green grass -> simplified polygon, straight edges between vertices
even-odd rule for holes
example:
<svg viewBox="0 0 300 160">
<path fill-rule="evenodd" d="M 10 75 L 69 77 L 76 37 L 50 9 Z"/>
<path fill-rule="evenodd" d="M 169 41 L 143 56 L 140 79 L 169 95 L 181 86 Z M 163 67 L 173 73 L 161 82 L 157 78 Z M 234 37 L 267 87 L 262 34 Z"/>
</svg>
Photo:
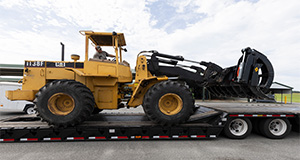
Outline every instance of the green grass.
<svg viewBox="0 0 300 160">
<path fill-rule="evenodd" d="M 300 103 L 300 93 L 293 93 L 292 102 L 293 103 Z M 282 97 L 283 95 L 282 100 L 283 103 L 285 99 L 285 95 L 287 98 L 287 103 L 290 103 L 291 101 L 291 94 L 283 94 Z M 281 102 L 281 94 L 275 94 L 275 98 L 277 102 Z"/>
</svg>

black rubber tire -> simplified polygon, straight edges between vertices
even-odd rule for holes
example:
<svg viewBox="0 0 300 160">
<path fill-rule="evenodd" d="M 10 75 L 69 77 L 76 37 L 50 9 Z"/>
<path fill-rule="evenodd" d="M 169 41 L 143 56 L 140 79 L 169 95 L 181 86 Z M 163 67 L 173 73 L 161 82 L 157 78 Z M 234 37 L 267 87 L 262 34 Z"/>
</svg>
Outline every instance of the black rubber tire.
<svg viewBox="0 0 300 160">
<path fill-rule="evenodd" d="M 258 119 L 254 119 L 250 122 L 252 122 L 252 125 L 253 129 L 252 129 L 254 133 L 258 134 L 262 134 L 260 132 L 259 126 L 260 122 L 260 118 L 256 118 Z"/>
<path fill-rule="evenodd" d="M 57 80 L 47 84 L 39 90 L 34 101 L 38 114 L 42 119 L 44 121 L 48 122 L 48 124 L 60 127 L 74 126 L 81 123 L 88 118 L 91 114 L 94 108 L 95 104 L 93 95 L 89 88 L 88 88 L 83 84 L 79 82 L 72 80 Z M 48 105 L 48 101 L 51 96 L 58 93 L 67 94 L 74 99 L 74 108 L 71 112 L 66 115 L 60 115 L 54 114 L 49 110 Z"/>
<path fill-rule="evenodd" d="M 147 92 L 144 97 L 143 106 L 144 111 L 149 119 L 161 125 L 171 126 L 183 123 L 188 120 L 192 113 L 193 113 L 194 105 L 194 100 L 190 91 L 184 84 L 174 81 L 164 81 L 156 84 L 151 87 Z M 182 109 L 177 113 L 173 115 L 167 115 L 160 111 L 159 106 L 159 101 L 161 97 L 168 93 L 175 94 L 181 98 L 182 100 Z"/>
<path fill-rule="evenodd" d="M 292 125 L 292 130 L 293 130 L 300 133 L 300 117 L 297 117 L 293 119 L 292 122 L 293 122 Z"/>
<path fill-rule="evenodd" d="M 287 136 L 290 132 L 292 127 L 288 119 L 284 118 L 268 118 L 260 121 L 259 126 L 260 133 L 264 136 L 271 139 L 281 139 Z M 280 120 L 278 121 L 284 125 L 286 125 L 286 129 L 283 129 L 282 132 L 284 133 L 278 133 L 276 136 L 276 134 L 271 132 L 272 128 L 270 125 L 278 120 Z"/>
<path fill-rule="evenodd" d="M 34 113 L 33 109 L 34 111 L 34 104 L 26 104 L 23 110 L 25 113 L 31 115 L 29 114 L 34 114 L 37 112 L 35 111 Z"/>
<path fill-rule="evenodd" d="M 101 109 L 94 107 L 94 109 L 92 113 L 93 114 L 98 114 L 104 110 L 102 109 Z"/>
<path fill-rule="evenodd" d="M 247 118 L 230 118 L 226 123 L 226 124 L 223 131 L 225 135 L 229 138 L 234 139 L 243 139 L 247 137 L 251 134 L 252 129 L 252 125 L 251 121 Z M 242 133 L 232 133 L 234 128 L 232 128 L 235 122 L 239 123 L 235 125 L 238 125 L 244 127 Z M 241 122 L 245 124 L 241 124 L 238 122 Z M 243 125 L 245 126 L 242 126 Z"/>
</svg>

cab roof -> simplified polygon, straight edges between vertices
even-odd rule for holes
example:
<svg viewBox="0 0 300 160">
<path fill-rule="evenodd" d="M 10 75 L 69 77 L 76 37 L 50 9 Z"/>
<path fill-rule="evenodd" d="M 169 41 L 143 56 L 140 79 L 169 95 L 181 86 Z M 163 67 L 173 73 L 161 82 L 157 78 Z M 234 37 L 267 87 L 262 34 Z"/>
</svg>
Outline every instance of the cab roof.
<svg viewBox="0 0 300 160">
<path fill-rule="evenodd" d="M 85 31 L 81 31 L 79 32 L 83 35 L 89 36 L 88 37 L 95 45 L 106 46 L 114 46 L 113 43 L 113 37 L 116 36 L 118 37 L 118 42 L 119 46 L 126 46 L 125 38 L 123 33 L 109 32 L 101 32 Z"/>
</svg>

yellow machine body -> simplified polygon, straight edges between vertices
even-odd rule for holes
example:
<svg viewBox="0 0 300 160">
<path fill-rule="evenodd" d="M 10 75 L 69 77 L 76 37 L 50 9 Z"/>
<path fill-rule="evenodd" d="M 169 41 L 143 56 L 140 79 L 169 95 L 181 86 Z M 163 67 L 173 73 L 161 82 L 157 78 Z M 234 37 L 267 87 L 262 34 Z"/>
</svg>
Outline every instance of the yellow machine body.
<svg viewBox="0 0 300 160">
<path fill-rule="evenodd" d="M 74 80 L 80 82 L 88 87 L 92 92 L 94 96 L 96 107 L 100 109 L 118 109 L 122 98 L 124 98 L 125 92 L 122 92 L 127 88 L 132 88 L 132 94 L 128 106 L 131 107 L 135 107 L 142 104 L 144 95 L 151 86 L 160 81 L 167 80 L 167 77 L 156 77 L 151 75 L 147 68 L 147 61 L 145 56 L 138 56 L 136 67 L 136 77 L 134 83 L 133 83 L 132 73 L 129 64 L 125 61 L 122 60 L 122 46 L 126 45 L 125 39 L 123 33 L 114 33 L 85 31 L 81 31 L 80 33 L 85 36 L 85 58 L 84 62 L 76 61 L 80 58 L 76 55 L 72 55 L 73 61 L 68 62 L 64 61 L 25 61 L 25 65 L 22 82 L 22 90 L 6 91 L 6 97 L 11 100 L 23 100 L 34 101 L 36 93 L 45 85 L 50 82 L 57 80 Z M 114 47 L 116 60 L 114 61 L 110 60 L 88 59 L 88 47 L 91 40 L 94 45 L 106 46 L 110 46 Z"/>
</svg>

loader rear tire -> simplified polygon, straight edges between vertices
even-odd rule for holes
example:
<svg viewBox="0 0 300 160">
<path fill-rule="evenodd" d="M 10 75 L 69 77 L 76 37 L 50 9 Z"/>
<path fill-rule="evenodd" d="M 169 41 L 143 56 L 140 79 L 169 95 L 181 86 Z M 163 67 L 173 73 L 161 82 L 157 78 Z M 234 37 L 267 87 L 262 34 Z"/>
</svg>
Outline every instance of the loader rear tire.
<svg viewBox="0 0 300 160">
<path fill-rule="evenodd" d="M 39 116 L 50 125 L 61 127 L 74 126 L 82 122 L 88 118 L 91 114 L 94 108 L 95 104 L 93 95 L 89 88 L 82 84 L 82 83 L 71 80 L 58 80 L 47 84 L 39 90 L 34 101 L 35 105 L 36 104 L 38 115 Z"/>
<path fill-rule="evenodd" d="M 149 89 L 145 95 L 143 103 L 143 107 L 145 112 L 149 119 L 159 124 L 169 126 L 175 125 L 186 122 L 193 112 L 194 106 L 194 100 L 192 94 L 189 90 L 185 85 L 175 81 L 164 81 L 156 84 Z"/>
</svg>

